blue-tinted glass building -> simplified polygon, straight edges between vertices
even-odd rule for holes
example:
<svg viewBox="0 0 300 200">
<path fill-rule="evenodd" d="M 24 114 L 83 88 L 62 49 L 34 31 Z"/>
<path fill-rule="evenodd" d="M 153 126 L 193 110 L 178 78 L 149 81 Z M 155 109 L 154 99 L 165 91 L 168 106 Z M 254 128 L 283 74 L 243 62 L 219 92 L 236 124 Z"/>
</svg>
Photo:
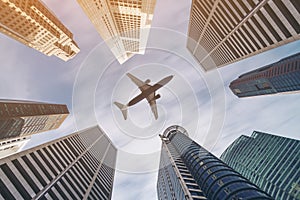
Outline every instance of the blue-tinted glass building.
<svg viewBox="0 0 300 200">
<path fill-rule="evenodd" d="M 263 190 L 272 196 L 277 200 L 300 200 L 300 141 L 288 138 L 273 135 L 256 131 L 254 131 L 251 136 L 251 137 L 243 135 L 237 139 L 225 150 L 221 156 L 221 159 L 231 167 L 261 188 Z"/>
<path fill-rule="evenodd" d="M 262 199 L 272 199 L 269 195 L 261 190 L 256 186 L 230 167 L 188 137 L 186 130 L 179 126 L 170 126 L 161 136 L 162 142 L 162 146 L 160 162 L 160 167 L 158 175 L 157 190 L 159 200 L 165 200 L 178 199 L 182 200 L 187 199 L 191 199 L 195 200 L 200 199 L 221 200 L 237 199 Z"/>
<path fill-rule="evenodd" d="M 237 79 L 232 82 L 229 87 L 236 96 L 241 97 L 245 97 L 271 94 L 287 92 L 295 92 L 300 90 L 300 52 L 291 56 L 285 58 L 275 63 L 263 67 L 247 73 L 242 75 Z"/>
</svg>

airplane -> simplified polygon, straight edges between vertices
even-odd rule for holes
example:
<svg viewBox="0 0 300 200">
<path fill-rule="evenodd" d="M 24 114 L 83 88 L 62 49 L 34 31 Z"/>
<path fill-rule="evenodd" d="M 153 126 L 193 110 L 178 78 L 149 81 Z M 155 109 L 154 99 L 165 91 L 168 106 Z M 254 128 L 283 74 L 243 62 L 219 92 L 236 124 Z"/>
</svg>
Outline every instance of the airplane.
<svg viewBox="0 0 300 200">
<path fill-rule="evenodd" d="M 141 91 L 141 93 L 135 97 L 125 105 L 122 104 L 118 102 L 114 102 L 114 103 L 121 111 L 125 120 L 127 119 L 127 111 L 128 107 L 132 106 L 144 99 L 146 99 L 148 102 L 154 115 L 155 119 L 159 118 L 158 117 L 158 113 L 156 104 L 156 100 L 160 98 L 161 97 L 158 93 L 156 96 L 155 92 L 162 87 L 168 83 L 173 77 L 173 75 L 164 78 L 155 84 L 154 85 L 150 85 L 151 80 L 149 79 L 142 81 L 137 78 L 131 74 L 127 72 L 127 76 L 138 86 Z"/>
</svg>

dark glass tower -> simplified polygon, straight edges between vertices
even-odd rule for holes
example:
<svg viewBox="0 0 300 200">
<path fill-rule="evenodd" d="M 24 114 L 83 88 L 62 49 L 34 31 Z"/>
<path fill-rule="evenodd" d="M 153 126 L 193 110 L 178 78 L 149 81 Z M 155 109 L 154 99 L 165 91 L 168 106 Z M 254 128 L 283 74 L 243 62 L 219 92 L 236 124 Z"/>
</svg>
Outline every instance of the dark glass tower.
<svg viewBox="0 0 300 200">
<path fill-rule="evenodd" d="M 112 190 L 115 171 L 116 157 L 117 150 L 113 145 L 110 140 L 99 127 L 93 127 L 70 135 L 38 146 L 7 157 L 0 160 L 0 199 L 5 199 L 9 200 L 18 199 L 74 199 L 97 199 L 102 200 L 111 199 Z"/>
<path fill-rule="evenodd" d="M 229 87 L 236 96 L 241 97 L 245 97 L 263 95 L 279 93 L 290 92 L 298 92 L 300 89 L 300 53 L 287 57 L 275 63 L 269 65 L 244 74 L 237 79 L 232 82 Z"/>
<path fill-rule="evenodd" d="M 224 152 L 221 156 L 221 159 L 238 172 L 240 173 L 276 199 L 283 200 L 293 200 L 300 199 L 300 141 L 288 138 L 268 134 L 260 132 L 254 131 L 251 137 L 242 135 L 231 144 Z"/>
<path fill-rule="evenodd" d="M 272 199 L 271 197 L 241 175 L 228 166 L 209 152 L 189 138 L 186 130 L 179 126 L 171 126 L 162 134 L 162 147 L 157 186 L 158 200 L 177 199 L 208 199 L 212 200 L 245 199 Z"/>
</svg>

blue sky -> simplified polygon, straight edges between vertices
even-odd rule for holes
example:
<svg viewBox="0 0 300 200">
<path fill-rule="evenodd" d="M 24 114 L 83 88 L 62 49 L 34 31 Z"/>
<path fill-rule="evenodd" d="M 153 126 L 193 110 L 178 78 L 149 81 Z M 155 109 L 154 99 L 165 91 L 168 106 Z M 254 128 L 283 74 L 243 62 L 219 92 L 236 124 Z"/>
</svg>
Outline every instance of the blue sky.
<svg viewBox="0 0 300 200">
<path fill-rule="evenodd" d="M 228 87 L 231 81 L 241 74 L 251 70 L 274 62 L 300 51 L 300 41 L 294 42 L 227 66 L 212 72 L 204 73 L 196 62 L 186 51 L 185 44 L 191 1 L 158 0 L 155 12 L 147 50 L 145 55 L 136 55 L 122 66 L 116 61 L 75 0 L 43 0 L 46 4 L 56 15 L 74 34 L 74 38 L 82 51 L 72 60 L 64 62 L 54 57 L 48 57 L 5 36 L 0 34 L 1 81 L 0 92 L 0 98 L 26 99 L 56 103 L 63 103 L 67 104 L 71 114 L 59 129 L 39 134 L 33 136 L 26 148 L 57 138 L 97 123 L 104 129 L 119 149 L 117 170 L 113 193 L 113 199 L 156 199 L 156 180 L 159 157 L 160 141 L 157 135 L 170 125 L 175 124 L 180 124 L 188 130 L 192 138 L 219 156 L 229 144 L 242 134 L 251 135 L 253 130 L 261 131 L 292 138 L 299 139 L 300 122 L 300 106 L 299 102 L 300 94 L 276 95 L 239 99 L 232 94 Z M 124 75 L 129 71 L 143 80 L 150 78 L 153 84 L 168 75 L 176 75 L 172 81 L 158 92 L 162 97 L 158 101 L 159 120 L 154 122 L 152 114 L 146 102 L 142 102 L 129 109 L 129 114 L 131 121 L 124 121 L 119 110 L 111 104 L 114 100 L 125 103 L 132 97 L 138 93 L 136 86 Z"/>
</svg>

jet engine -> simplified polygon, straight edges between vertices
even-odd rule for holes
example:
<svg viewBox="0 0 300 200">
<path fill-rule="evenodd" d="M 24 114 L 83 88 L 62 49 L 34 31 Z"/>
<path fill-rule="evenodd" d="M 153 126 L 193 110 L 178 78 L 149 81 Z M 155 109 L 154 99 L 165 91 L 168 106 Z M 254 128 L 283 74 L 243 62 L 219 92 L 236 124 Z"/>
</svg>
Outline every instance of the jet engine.
<svg viewBox="0 0 300 200">
<path fill-rule="evenodd" d="M 148 84 L 152 81 L 149 79 L 148 79 L 144 82 L 147 84 Z"/>
<path fill-rule="evenodd" d="M 162 96 L 158 94 L 157 94 L 155 97 L 155 99 L 158 99 Z"/>
</svg>

